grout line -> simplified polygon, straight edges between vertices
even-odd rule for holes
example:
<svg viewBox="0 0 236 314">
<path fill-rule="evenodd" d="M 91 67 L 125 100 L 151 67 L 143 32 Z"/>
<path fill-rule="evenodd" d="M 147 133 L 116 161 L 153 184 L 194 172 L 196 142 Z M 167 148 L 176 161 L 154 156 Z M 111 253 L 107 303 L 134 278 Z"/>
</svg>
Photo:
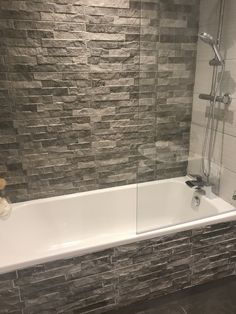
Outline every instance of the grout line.
<svg viewBox="0 0 236 314">
<path fill-rule="evenodd" d="M 236 138 L 236 133 L 235 135 L 225 132 L 223 132 L 216 130 L 216 132 L 222 135 L 226 135 L 232 137 L 232 138 Z M 192 121 L 191 126 L 194 125 L 200 127 L 204 129 L 206 129 L 206 125 L 205 125 L 195 122 Z"/>
<path fill-rule="evenodd" d="M 183 310 L 184 314 L 188 314 L 184 307 L 182 306 L 179 307 Z"/>
</svg>

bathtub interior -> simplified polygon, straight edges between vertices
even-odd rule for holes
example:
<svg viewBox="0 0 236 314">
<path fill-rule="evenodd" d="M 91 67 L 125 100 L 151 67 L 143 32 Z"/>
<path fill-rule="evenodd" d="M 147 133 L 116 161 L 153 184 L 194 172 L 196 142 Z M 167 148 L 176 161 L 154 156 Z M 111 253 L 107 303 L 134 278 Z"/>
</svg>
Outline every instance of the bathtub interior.
<svg viewBox="0 0 236 314">
<path fill-rule="evenodd" d="M 188 187 L 185 182 L 191 178 L 187 177 L 181 177 L 181 178 L 162 180 L 138 185 L 137 194 L 137 233 L 141 233 L 163 228 L 200 220 L 205 218 L 212 217 L 235 210 L 233 206 L 222 199 L 213 193 L 206 196 L 201 195 L 195 190 Z M 200 202 L 200 206 L 194 206 L 194 197 L 198 198 Z"/>
<path fill-rule="evenodd" d="M 107 189 L 96 191 L 73 194 L 65 196 L 56 197 L 13 204 L 13 209 L 10 217 L 5 220 L 0 220 L 0 247 L 4 253 L 1 257 L 0 262 L 0 267 L 11 267 L 11 265 L 16 265 L 16 269 L 20 265 L 31 265 L 32 260 L 42 261 L 67 254 L 71 255 L 74 251 L 85 250 L 126 238 L 130 234 L 135 235 L 136 229 L 136 185 L 131 185 L 129 188 L 123 187 Z"/>
</svg>

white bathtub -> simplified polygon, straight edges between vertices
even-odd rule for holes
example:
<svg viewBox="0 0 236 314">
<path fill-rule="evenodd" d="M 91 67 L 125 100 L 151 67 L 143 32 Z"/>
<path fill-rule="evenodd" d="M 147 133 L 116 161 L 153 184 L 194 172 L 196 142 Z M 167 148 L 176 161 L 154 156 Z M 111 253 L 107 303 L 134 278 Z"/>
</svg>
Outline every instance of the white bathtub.
<svg viewBox="0 0 236 314">
<path fill-rule="evenodd" d="M 2 273 L 48 261 L 80 255 L 123 244 L 155 237 L 173 232 L 177 232 L 202 226 L 236 219 L 236 210 L 229 204 L 217 197 L 210 199 L 202 196 L 200 208 L 196 209 L 191 208 L 191 202 L 194 191 L 185 185 L 186 178 L 178 178 L 176 179 L 164 180 L 136 185 L 125 186 L 44 199 L 14 204 L 12 213 L 9 219 L 0 221 L 0 273 Z"/>
</svg>

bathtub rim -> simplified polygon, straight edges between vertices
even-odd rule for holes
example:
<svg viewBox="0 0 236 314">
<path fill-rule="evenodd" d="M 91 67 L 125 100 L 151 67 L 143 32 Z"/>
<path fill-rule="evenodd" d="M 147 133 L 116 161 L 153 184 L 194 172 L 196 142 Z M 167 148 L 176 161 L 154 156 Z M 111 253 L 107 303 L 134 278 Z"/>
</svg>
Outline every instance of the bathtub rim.
<svg viewBox="0 0 236 314">
<path fill-rule="evenodd" d="M 143 241 L 168 235 L 185 231 L 190 231 L 202 227 L 215 224 L 234 221 L 236 220 L 236 210 L 234 210 L 221 214 L 213 216 L 215 218 L 214 220 L 210 217 L 168 227 L 159 228 L 158 230 L 153 230 L 143 233 L 132 233 L 126 234 L 126 237 L 122 239 L 116 239 L 109 242 L 100 244 L 92 245 L 82 248 L 77 248 L 69 251 L 53 254 L 32 260 L 14 264 L 7 266 L 0 267 L 0 275 L 6 273 L 35 266 L 41 264 L 49 262 L 72 258 L 94 253 L 108 249 Z"/>
</svg>

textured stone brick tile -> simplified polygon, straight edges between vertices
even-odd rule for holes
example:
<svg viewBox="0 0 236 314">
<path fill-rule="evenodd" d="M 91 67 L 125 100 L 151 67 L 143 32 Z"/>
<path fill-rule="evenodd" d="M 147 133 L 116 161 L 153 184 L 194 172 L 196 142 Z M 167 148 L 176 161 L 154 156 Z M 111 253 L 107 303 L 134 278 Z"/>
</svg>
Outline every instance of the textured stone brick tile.
<svg viewBox="0 0 236 314">
<path fill-rule="evenodd" d="M 0 290 L 0 312 L 4 314 L 6 313 L 10 313 L 16 311 L 21 311 L 22 307 L 23 309 L 23 304 L 21 301 L 19 294 L 19 289 L 17 288 L 10 288 L 6 286 L 6 288 Z"/>
</svg>

